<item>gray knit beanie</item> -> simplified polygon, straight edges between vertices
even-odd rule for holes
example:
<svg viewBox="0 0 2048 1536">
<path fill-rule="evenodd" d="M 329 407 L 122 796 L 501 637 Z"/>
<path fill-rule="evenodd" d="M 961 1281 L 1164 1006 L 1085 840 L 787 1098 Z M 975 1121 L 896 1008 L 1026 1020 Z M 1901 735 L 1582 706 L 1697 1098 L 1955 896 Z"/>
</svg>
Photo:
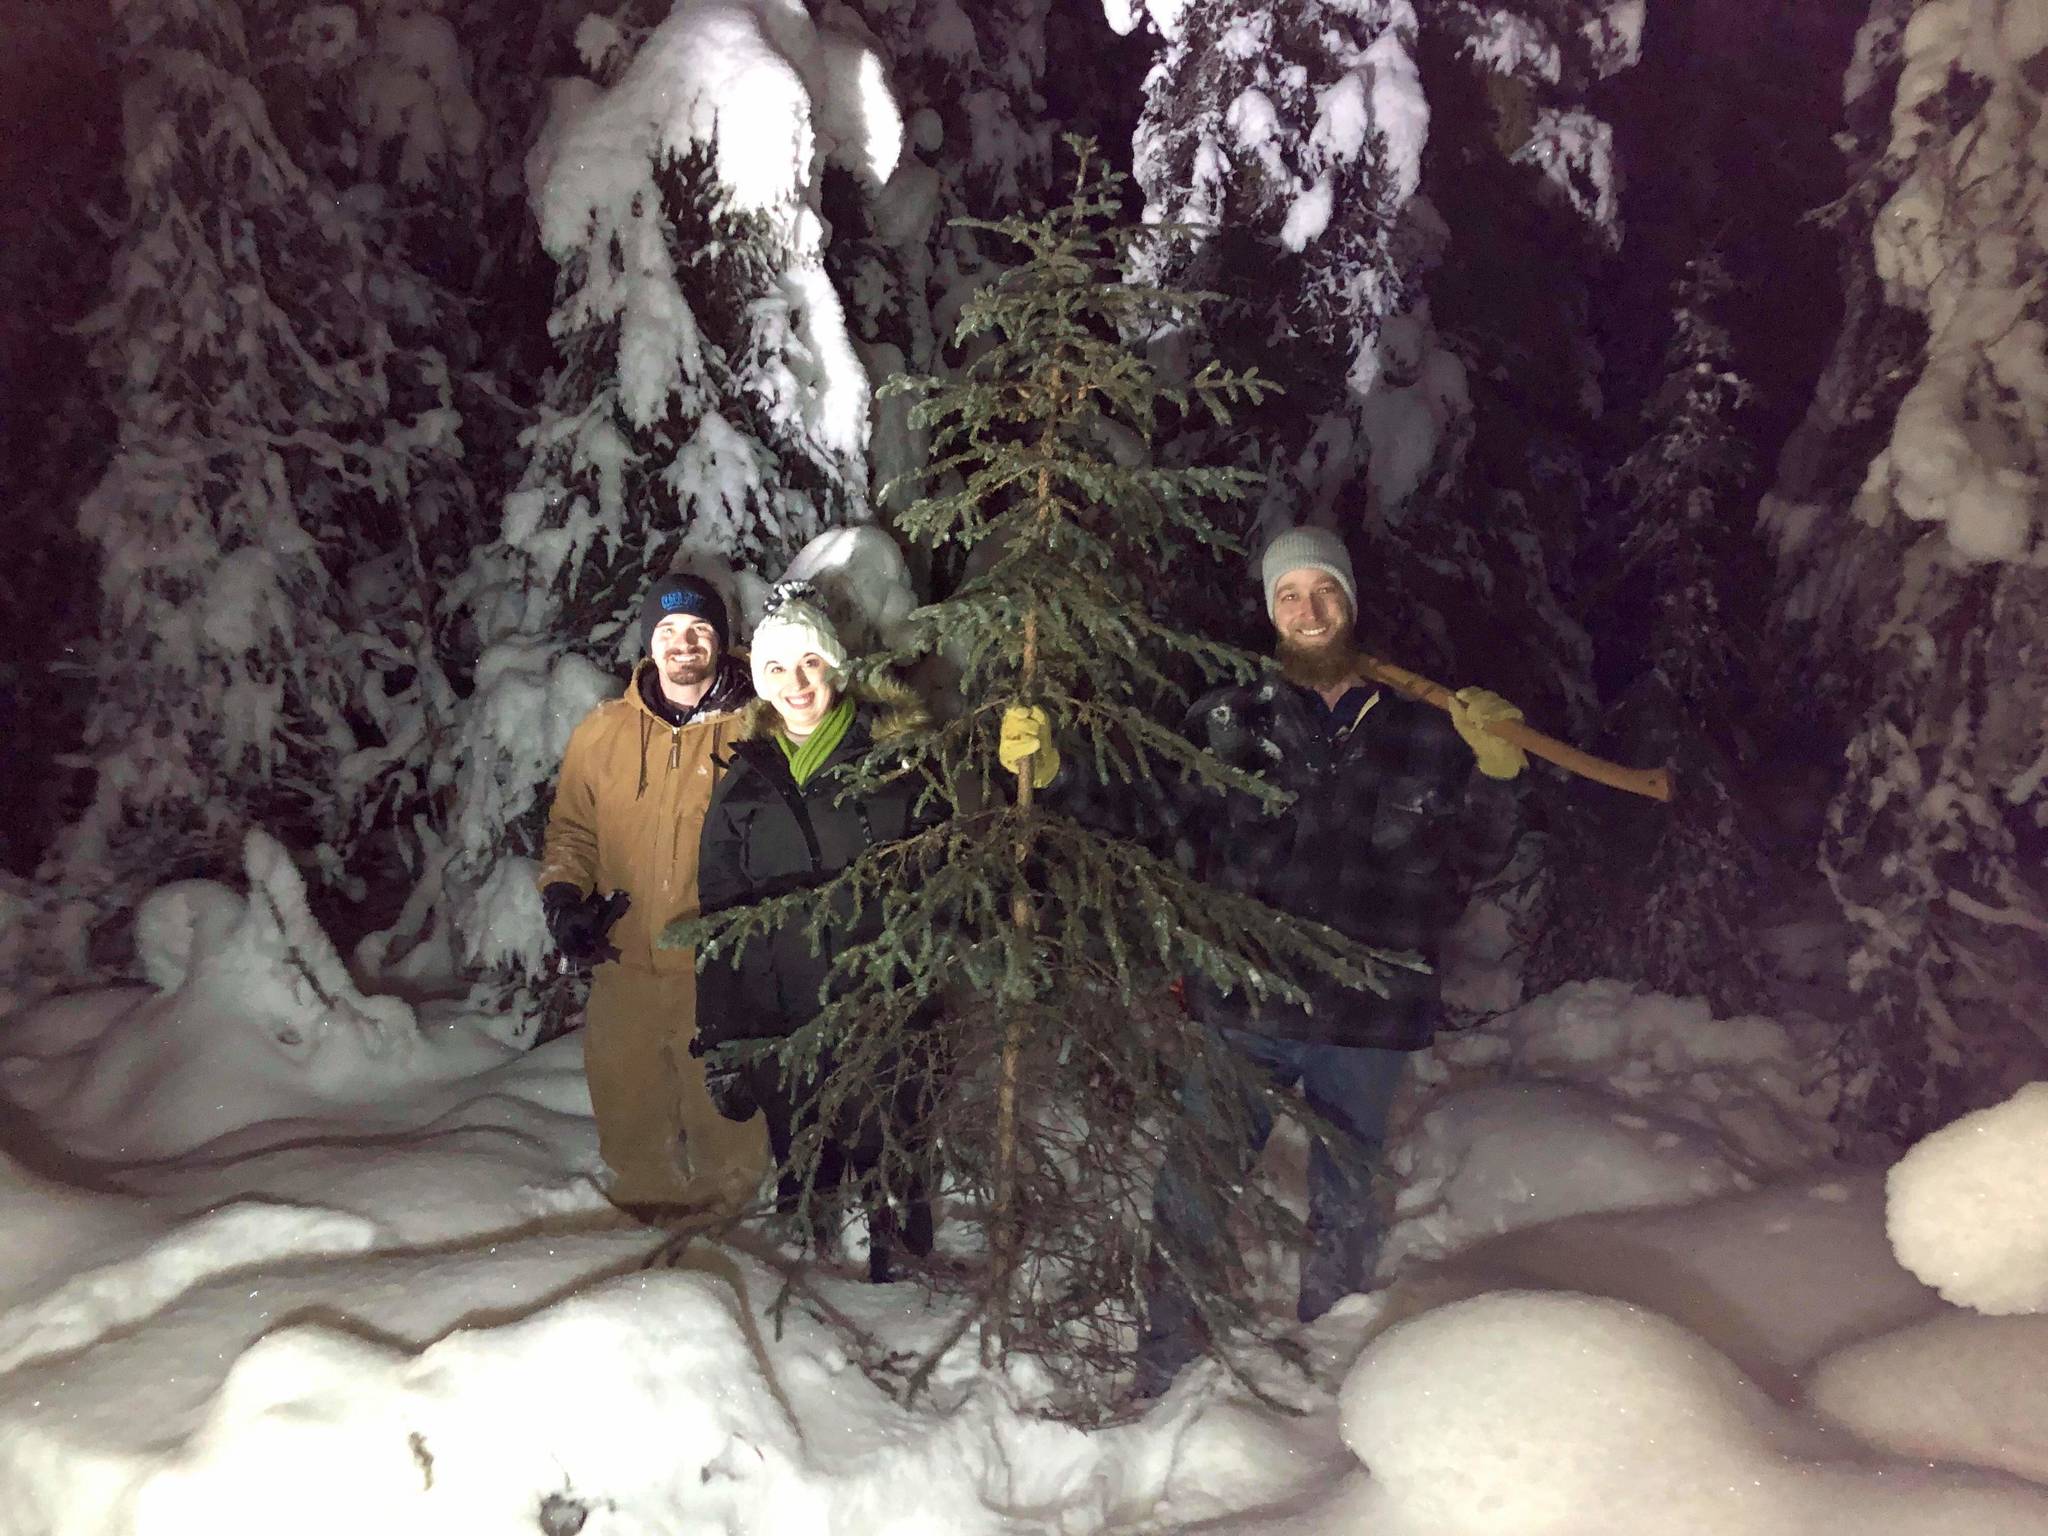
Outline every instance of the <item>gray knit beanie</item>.
<svg viewBox="0 0 2048 1536">
<path fill-rule="evenodd" d="M 1320 527 L 1304 526 L 1282 531 L 1269 542 L 1261 555 L 1260 564 L 1267 614 L 1271 617 L 1277 586 L 1288 574 L 1307 567 L 1329 573 L 1344 588 L 1353 616 L 1358 612 L 1357 591 L 1350 558 L 1342 542 L 1333 532 Z"/>
</svg>

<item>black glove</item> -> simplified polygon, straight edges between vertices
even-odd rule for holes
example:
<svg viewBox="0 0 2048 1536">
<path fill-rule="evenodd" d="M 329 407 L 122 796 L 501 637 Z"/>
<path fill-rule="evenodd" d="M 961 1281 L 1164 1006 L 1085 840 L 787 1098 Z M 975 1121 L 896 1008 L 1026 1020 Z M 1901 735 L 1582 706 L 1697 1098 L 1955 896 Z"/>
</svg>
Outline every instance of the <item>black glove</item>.
<svg viewBox="0 0 2048 1536">
<path fill-rule="evenodd" d="M 621 959 L 619 950 L 608 941 L 609 930 L 630 907 L 630 899 L 624 891 L 615 891 L 604 897 L 594 892 L 586 896 L 572 883 L 558 882 L 545 887 L 541 895 L 548 930 L 560 954 L 573 966 L 583 968 Z"/>
<path fill-rule="evenodd" d="M 743 1123 L 759 1112 L 759 1105 L 750 1081 L 741 1068 L 728 1061 L 712 1065 L 706 1058 L 713 1045 L 699 1032 L 693 1036 L 687 1048 L 688 1055 L 706 1061 L 705 1078 L 707 1091 L 717 1112 L 728 1120 Z"/>
<path fill-rule="evenodd" d="M 706 1087 L 714 1107 L 724 1119 L 742 1123 L 752 1119 L 760 1110 L 750 1081 L 740 1069 L 728 1066 L 706 1068 Z"/>
</svg>

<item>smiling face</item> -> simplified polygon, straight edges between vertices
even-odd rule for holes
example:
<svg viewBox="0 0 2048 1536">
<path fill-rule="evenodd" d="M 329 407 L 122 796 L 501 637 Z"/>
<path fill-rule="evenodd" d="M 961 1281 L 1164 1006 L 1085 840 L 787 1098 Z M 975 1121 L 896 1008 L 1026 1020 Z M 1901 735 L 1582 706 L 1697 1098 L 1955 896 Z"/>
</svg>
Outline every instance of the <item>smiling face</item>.
<svg viewBox="0 0 2048 1536">
<path fill-rule="evenodd" d="M 795 738 L 809 735 L 838 701 L 830 665 L 815 652 L 806 652 L 791 659 L 771 658 L 762 662 L 757 673 L 764 694 L 780 717 L 788 733 Z"/>
<path fill-rule="evenodd" d="M 720 650 L 717 632 L 708 622 L 687 614 L 677 614 L 663 618 L 651 635 L 649 651 L 656 664 L 664 691 L 672 696 L 676 690 L 701 690 L 709 684 L 715 672 Z"/>
<path fill-rule="evenodd" d="M 1283 650 L 1310 656 L 1348 645 L 1351 636 L 1353 615 L 1343 586 L 1328 572 L 1311 566 L 1288 573 L 1275 585 L 1271 616 Z"/>
</svg>

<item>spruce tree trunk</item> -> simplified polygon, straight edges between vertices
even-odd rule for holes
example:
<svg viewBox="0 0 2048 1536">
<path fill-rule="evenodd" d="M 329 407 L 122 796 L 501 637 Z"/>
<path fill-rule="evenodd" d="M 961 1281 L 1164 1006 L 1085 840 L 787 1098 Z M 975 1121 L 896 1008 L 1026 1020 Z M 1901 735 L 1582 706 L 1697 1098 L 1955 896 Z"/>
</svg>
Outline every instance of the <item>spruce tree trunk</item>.
<svg viewBox="0 0 2048 1536">
<path fill-rule="evenodd" d="M 1009 1321 L 1016 1313 L 1010 1304 L 1017 1250 L 1018 1221 L 1015 1209 L 1015 1181 L 1017 1154 L 1017 1108 L 1026 1000 L 1018 995 L 1021 989 L 1014 972 L 1004 1015 L 1004 1036 L 999 1072 L 997 1133 L 992 1215 L 991 1294 L 996 1328 L 984 1334 L 984 1352 L 992 1335 L 998 1358 L 1009 1348 Z M 1011 915 L 1021 943 L 1027 943 L 1036 923 L 1025 873 L 1030 850 L 1026 824 L 1034 803 L 1035 753 L 1017 765 L 1017 803 L 1021 827 L 1015 844 L 1016 882 Z M 1019 702 L 1029 700 L 1037 666 L 1037 609 L 1026 611 L 1017 696 Z M 1042 530 L 1052 517 L 1050 463 L 1041 466 L 1036 482 L 1034 526 Z M 1049 457 L 1055 445 L 1057 412 L 1049 412 L 1040 447 Z M 1052 370 L 1047 388 L 1056 398 L 1063 388 L 1059 369 Z"/>
<path fill-rule="evenodd" d="M 999 1073 L 996 1155 L 992 1211 L 991 1298 L 995 1328 L 982 1336 L 985 1359 L 993 1337 L 995 1358 L 1007 1353 L 1016 1252 L 1015 1174 L 1017 1151 L 1017 1106 L 1025 1004 L 1014 976 L 1004 1013 L 1004 1034 Z M 1012 920 L 1022 942 L 1027 942 L 1036 922 L 1025 881 L 1030 839 L 1021 828 L 1014 849 L 1017 883 L 1012 905 Z M 1026 611 L 1018 698 L 1028 698 L 1037 660 L 1037 612 Z M 1027 757 L 1017 768 L 1017 807 L 1021 822 L 1031 815 L 1035 791 L 1033 758 Z M 1040 520 L 1046 518 L 1050 487 L 1050 470 L 1040 470 L 1037 489 Z"/>
</svg>

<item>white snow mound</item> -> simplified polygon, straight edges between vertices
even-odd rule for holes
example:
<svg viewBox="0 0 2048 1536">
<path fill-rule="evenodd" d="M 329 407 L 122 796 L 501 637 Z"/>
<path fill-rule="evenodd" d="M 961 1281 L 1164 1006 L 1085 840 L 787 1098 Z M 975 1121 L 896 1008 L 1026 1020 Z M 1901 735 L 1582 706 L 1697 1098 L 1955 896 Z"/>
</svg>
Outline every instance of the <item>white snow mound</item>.
<svg viewBox="0 0 2048 1536">
<path fill-rule="evenodd" d="M 325 1326 L 290 1327 L 262 1339 L 238 1359 L 199 1434 L 137 1489 L 132 1529 L 260 1536 L 285 1528 L 312 1536 L 378 1530 L 391 1534 L 577 1527 L 577 1514 L 603 1509 L 607 1527 L 680 1532 L 821 1529 L 823 1510 L 798 1461 L 800 1438 L 751 1351 L 729 1290 L 706 1276 L 645 1276 L 610 1283 L 506 1328 L 458 1331 L 416 1355 Z M 687 1381 L 706 1389 L 676 1392 Z"/>
<path fill-rule="evenodd" d="M 2003 1104 L 1968 1115 L 1919 1142 L 1892 1170 L 1887 1183 L 1887 1230 L 1900 1263 L 1952 1303 L 1994 1315 L 2048 1311 L 2048 1183 L 2041 1171 L 2048 1163 L 2048 1083 L 2028 1084 Z"/>
<path fill-rule="evenodd" d="M 1726 1149 L 1696 1127 L 1648 1112 L 1600 1091 L 1568 1084 L 1495 1084 L 1452 1094 L 1427 1112 L 1398 1155 L 1406 1179 L 1396 1206 L 1401 1219 L 1385 1262 L 1443 1255 L 1487 1236 L 1579 1214 L 1691 1203 L 1748 1187 Z"/>
<path fill-rule="evenodd" d="M 360 992 L 307 905 L 305 882 L 283 847 L 256 829 L 245 837 L 247 897 L 210 882 L 177 882 L 146 901 L 138 924 L 139 962 L 160 989 L 115 988 L 49 1000 L 12 1025 L 0 1061 L 0 1091 L 66 1148 L 89 1156 L 135 1160 L 173 1156 L 250 1126 L 390 1106 L 404 1089 L 465 1080 L 514 1054 L 473 1028 L 455 1026 L 428 1036 L 405 1000 Z"/>
<path fill-rule="evenodd" d="M 1571 1295 L 1496 1292 L 1437 1309 L 1389 1331 L 1365 1352 L 1340 1391 L 1341 1431 L 1384 1497 L 1374 1536 L 1826 1536 L 2037 1536 L 2048 1527 L 2048 1496 L 1981 1477 L 1897 1464 L 1877 1468 L 1796 1460 L 1787 1455 L 1795 1431 L 1725 1358 L 1674 1322 L 1616 1301 Z"/>
<path fill-rule="evenodd" d="M 1339 1394 L 1343 1437 L 1407 1517 L 1464 1536 L 1539 1536 L 1546 1532 L 1645 1531 L 1658 1511 L 1684 1505 L 1696 1532 L 1766 1529 L 1731 1522 L 1760 1443 L 1756 1426 L 1768 1405 L 1725 1359 L 1673 1322 L 1617 1301 L 1569 1294 L 1501 1292 L 1446 1306 L 1389 1331 L 1361 1357 Z"/>
<path fill-rule="evenodd" d="M 1870 1443 L 1902 1457 L 1986 1466 L 2048 1484 L 2048 1316 L 1987 1317 L 1971 1313 L 1950 1313 L 1846 1349 L 1824 1361 L 1814 1374 L 1809 1397 L 1814 1406 Z"/>
</svg>

